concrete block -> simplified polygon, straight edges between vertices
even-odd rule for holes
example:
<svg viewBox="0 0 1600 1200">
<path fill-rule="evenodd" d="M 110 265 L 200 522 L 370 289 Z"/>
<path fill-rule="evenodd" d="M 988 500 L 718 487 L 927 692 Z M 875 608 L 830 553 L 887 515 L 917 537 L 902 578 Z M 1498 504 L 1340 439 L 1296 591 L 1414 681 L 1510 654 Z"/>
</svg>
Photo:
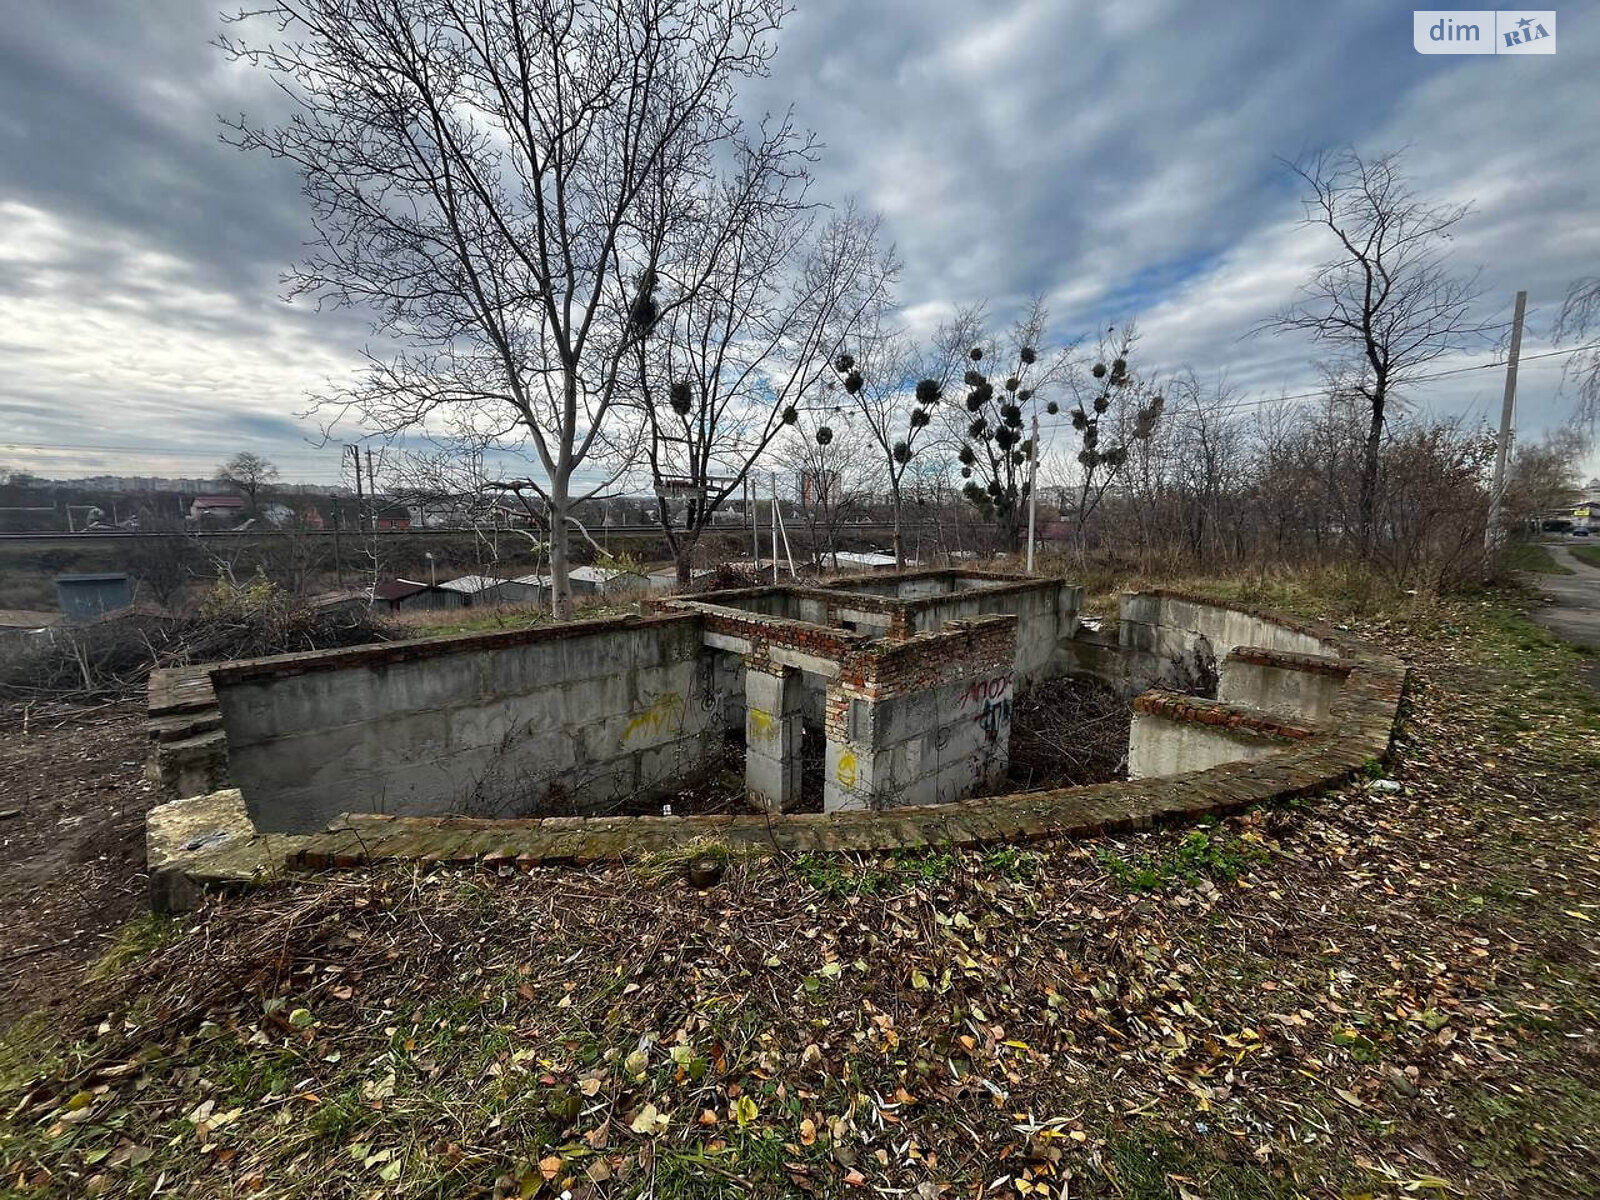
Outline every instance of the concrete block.
<svg viewBox="0 0 1600 1200">
<path fill-rule="evenodd" d="M 1142 593 L 1123 593 L 1119 598 L 1119 614 L 1121 623 L 1125 624 L 1132 623 L 1151 626 L 1161 623 L 1162 615 L 1162 599 L 1159 595 Z"/>
<path fill-rule="evenodd" d="M 251 823 L 238 789 L 228 789 L 162 804 L 149 812 L 146 827 L 146 855 L 151 911 L 166 914 L 190 911 L 201 906 L 209 892 L 230 891 L 270 880 L 281 873 L 285 859 L 305 839 L 288 835 L 259 833 Z"/>
<path fill-rule="evenodd" d="M 838 677 L 840 670 L 840 663 L 836 660 L 773 643 L 769 648 L 769 654 L 774 662 L 796 670 L 813 674 L 829 679 Z"/>
<path fill-rule="evenodd" d="M 555 640 L 508 647 L 489 656 L 483 671 L 483 691 L 486 696 L 523 696 L 568 680 L 563 641 Z"/>
<path fill-rule="evenodd" d="M 743 656 L 751 653 L 753 648 L 750 639 L 708 630 L 703 635 L 704 645 L 722 651 Z"/>
</svg>

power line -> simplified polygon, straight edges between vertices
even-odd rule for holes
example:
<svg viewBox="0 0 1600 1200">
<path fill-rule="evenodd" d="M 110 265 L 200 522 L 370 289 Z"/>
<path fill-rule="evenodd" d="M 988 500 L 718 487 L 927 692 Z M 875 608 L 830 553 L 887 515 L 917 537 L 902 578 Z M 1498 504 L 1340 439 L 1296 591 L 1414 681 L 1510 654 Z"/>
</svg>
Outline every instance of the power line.
<svg viewBox="0 0 1600 1200">
<path fill-rule="evenodd" d="M 1326 398 L 1329 394 L 1327 388 L 1295 394 L 1238 400 L 1219 408 L 1218 415 L 1228 415 L 1251 408 L 1259 408 L 1282 402 Z M 1405 384 L 1418 383 L 1483 370 L 1502 368 L 1507 364 L 1504 359 L 1415 376 L 1407 380 Z M 1572 355 L 1588 350 L 1600 349 L 1600 340 L 1586 345 L 1521 357 L 1520 362 L 1524 365 L 1532 361 Z M 1071 420 L 1048 423 L 1047 428 L 1070 428 Z"/>
</svg>

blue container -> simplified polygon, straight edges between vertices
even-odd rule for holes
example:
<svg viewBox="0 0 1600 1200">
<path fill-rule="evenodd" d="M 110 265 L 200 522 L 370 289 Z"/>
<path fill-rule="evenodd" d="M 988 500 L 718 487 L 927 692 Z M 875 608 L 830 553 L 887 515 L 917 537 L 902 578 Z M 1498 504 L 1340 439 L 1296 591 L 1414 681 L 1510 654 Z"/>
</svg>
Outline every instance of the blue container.
<svg viewBox="0 0 1600 1200">
<path fill-rule="evenodd" d="M 56 578 L 59 605 L 65 619 L 70 622 L 92 620 L 105 614 L 129 607 L 133 602 L 133 590 L 129 575 L 124 573 L 62 575 Z"/>
</svg>

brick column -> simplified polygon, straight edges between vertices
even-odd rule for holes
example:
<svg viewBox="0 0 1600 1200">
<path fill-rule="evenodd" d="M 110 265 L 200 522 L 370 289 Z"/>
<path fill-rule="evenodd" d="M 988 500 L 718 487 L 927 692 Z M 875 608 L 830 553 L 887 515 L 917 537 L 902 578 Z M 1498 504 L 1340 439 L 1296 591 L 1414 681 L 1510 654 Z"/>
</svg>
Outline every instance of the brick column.
<svg viewBox="0 0 1600 1200">
<path fill-rule="evenodd" d="M 801 747 L 803 736 L 802 686 L 799 672 L 782 668 L 766 660 L 747 659 L 745 680 L 746 704 L 746 772 L 747 794 L 752 803 L 775 813 L 793 808 L 800 800 L 802 773 Z"/>
</svg>

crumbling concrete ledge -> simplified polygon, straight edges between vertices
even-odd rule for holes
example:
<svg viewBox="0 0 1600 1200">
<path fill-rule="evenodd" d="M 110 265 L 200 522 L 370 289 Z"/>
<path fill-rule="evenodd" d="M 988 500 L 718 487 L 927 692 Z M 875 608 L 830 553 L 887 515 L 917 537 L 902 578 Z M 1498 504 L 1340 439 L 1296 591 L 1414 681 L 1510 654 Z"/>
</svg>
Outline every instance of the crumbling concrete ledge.
<svg viewBox="0 0 1600 1200">
<path fill-rule="evenodd" d="M 305 835 L 259 833 L 250 821 L 239 789 L 227 789 L 163 803 L 148 814 L 146 828 L 146 852 L 151 910 L 160 913 L 187 911 L 199 906 L 207 892 L 229 891 L 268 881 L 281 873 L 285 860 L 300 850 Z"/>
<path fill-rule="evenodd" d="M 927 846 L 973 847 L 999 843 L 1102 835 L 1237 811 L 1261 803 L 1312 795 L 1338 784 L 1388 756 L 1408 669 L 1394 656 L 1325 625 L 1164 591 L 1158 596 L 1214 612 L 1224 610 L 1241 631 L 1237 645 L 1273 626 L 1287 639 L 1337 659 L 1338 669 L 1327 673 L 1340 684 L 1323 728 L 1312 730 L 1269 721 L 1273 751 L 1251 761 L 1234 761 L 1179 775 L 1156 776 L 1091 786 L 889 809 L 775 816 L 715 816 L 485 820 L 445 817 L 349 816 L 289 851 L 287 865 L 300 869 L 336 868 L 391 861 L 530 867 L 625 860 L 699 840 L 776 853 L 845 851 L 872 852 Z M 1220 721 L 1233 706 L 1213 705 Z"/>
</svg>

